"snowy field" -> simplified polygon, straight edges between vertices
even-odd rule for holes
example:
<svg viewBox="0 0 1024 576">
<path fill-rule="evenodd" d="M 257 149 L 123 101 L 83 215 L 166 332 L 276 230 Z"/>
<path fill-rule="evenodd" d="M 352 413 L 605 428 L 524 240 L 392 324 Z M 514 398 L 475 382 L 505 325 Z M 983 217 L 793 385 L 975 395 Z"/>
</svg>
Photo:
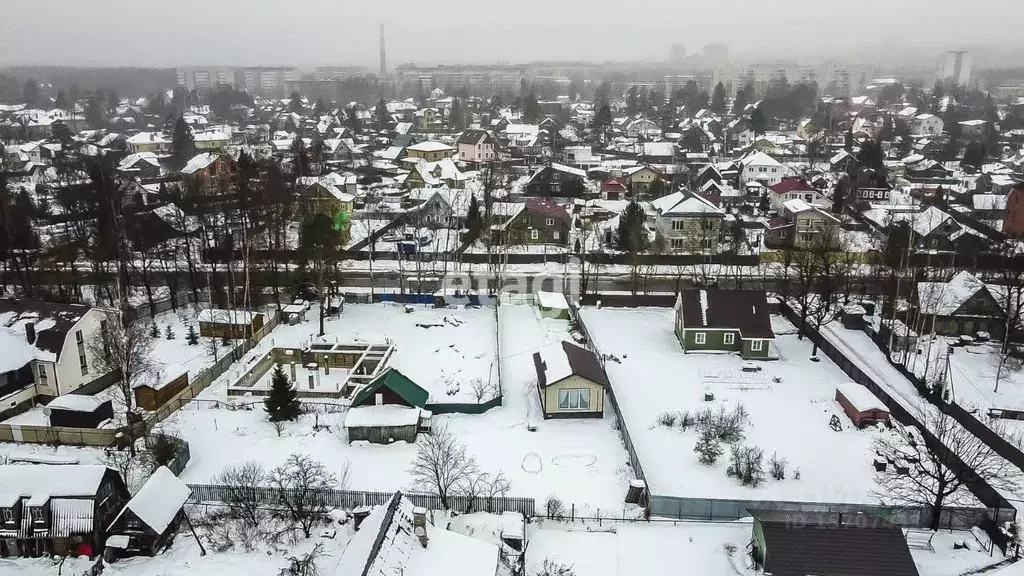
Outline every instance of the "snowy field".
<svg viewBox="0 0 1024 576">
<path fill-rule="evenodd" d="M 607 361 L 607 371 L 652 493 L 672 496 L 829 502 L 874 503 L 873 431 L 855 429 L 835 399 L 835 386 L 849 379 L 831 361 L 810 362 L 811 344 L 779 329 L 793 327 L 780 318 L 773 318 L 779 361 L 760 363 L 762 372 L 742 373 L 743 360 L 737 355 L 684 354 L 673 332 L 673 312 L 670 308 L 604 309 L 585 308 L 581 313 L 601 353 L 618 357 L 622 362 Z M 693 451 L 698 433 L 659 424 L 659 416 L 665 412 L 731 409 L 741 403 L 750 415 L 742 443 L 762 448 L 766 464 L 774 452 L 788 461 L 786 480 L 768 479 L 757 488 L 747 487 L 725 474 L 729 451 L 713 466 L 700 465 Z M 844 430 L 836 433 L 828 426 L 832 415 L 839 415 Z M 715 394 L 713 402 L 704 402 L 705 391 Z M 793 477 L 798 468 L 800 479 Z"/>
</svg>

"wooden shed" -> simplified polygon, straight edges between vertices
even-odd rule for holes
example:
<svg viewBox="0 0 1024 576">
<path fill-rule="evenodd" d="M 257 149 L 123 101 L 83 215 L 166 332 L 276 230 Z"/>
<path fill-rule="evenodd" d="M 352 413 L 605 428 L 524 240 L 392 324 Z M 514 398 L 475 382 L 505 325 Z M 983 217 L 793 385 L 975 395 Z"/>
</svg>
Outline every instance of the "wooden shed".
<svg viewBox="0 0 1024 576">
<path fill-rule="evenodd" d="M 108 558 L 139 555 L 153 556 L 170 543 L 184 515 L 183 507 L 191 494 L 191 489 L 166 467 L 162 466 L 156 470 L 139 491 L 124 507 L 111 523 L 108 530 L 107 546 Z"/>
<path fill-rule="evenodd" d="M 568 320 L 570 318 L 569 305 L 563 293 L 553 292 L 538 291 L 536 295 L 537 303 L 543 317 Z"/>
<path fill-rule="evenodd" d="M 44 409 L 44 413 L 47 417 L 51 426 L 82 428 L 96 428 L 102 423 L 113 418 L 113 411 L 111 401 L 92 396 L 70 394 L 54 398 Z"/>
<path fill-rule="evenodd" d="M 238 339 L 251 338 L 253 334 L 262 328 L 266 322 L 265 317 L 262 313 L 243 310 L 206 309 L 197 314 L 200 330 L 200 336 L 211 338 L 221 338 Z"/>
<path fill-rule="evenodd" d="M 346 416 L 345 423 L 350 442 L 357 441 L 385 444 L 400 440 L 412 443 L 416 438 L 420 425 L 421 418 L 428 418 L 431 414 L 423 409 L 429 398 L 429 393 L 396 369 L 389 367 L 355 394 L 351 407 Z"/>
<path fill-rule="evenodd" d="M 136 404 L 144 409 L 152 411 L 159 409 L 189 385 L 188 371 L 184 368 L 179 366 L 166 366 L 162 372 L 134 389 L 134 393 Z"/>
<path fill-rule="evenodd" d="M 859 428 L 881 422 L 889 423 L 889 413 L 887 407 L 873 394 L 865 386 L 852 382 L 837 386 L 835 399 L 842 407 L 855 426 Z"/>
</svg>

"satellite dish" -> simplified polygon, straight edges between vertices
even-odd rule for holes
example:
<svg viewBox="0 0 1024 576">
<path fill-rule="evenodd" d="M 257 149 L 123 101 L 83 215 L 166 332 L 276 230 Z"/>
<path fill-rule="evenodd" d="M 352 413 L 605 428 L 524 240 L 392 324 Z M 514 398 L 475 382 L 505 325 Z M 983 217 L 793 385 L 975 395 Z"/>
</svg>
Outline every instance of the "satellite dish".
<svg viewBox="0 0 1024 576">
<path fill-rule="evenodd" d="M 51 408 L 47 407 L 43 407 L 42 411 L 44 416 L 49 417 L 51 416 L 52 410 Z"/>
</svg>

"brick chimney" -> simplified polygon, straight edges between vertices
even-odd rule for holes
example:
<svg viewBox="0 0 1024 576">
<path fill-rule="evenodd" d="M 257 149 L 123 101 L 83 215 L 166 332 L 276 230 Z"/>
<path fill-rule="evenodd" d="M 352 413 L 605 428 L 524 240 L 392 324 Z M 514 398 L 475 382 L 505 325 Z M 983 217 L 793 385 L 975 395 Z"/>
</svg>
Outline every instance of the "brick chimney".
<svg viewBox="0 0 1024 576">
<path fill-rule="evenodd" d="M 29 344 L 34 344 L 36 340 L 36 328 L 34 322 L 27 322 L 25 325 L 26 339 Z"/>
<path fill-rule="evenodd" d="M 416 507 L 413 511 L 413 531 L 423 548 L 428 548 L 429 536 L 427 530 L 427 521 L 426 517 L 427 511 L 424 507 Z"/>
</svg>

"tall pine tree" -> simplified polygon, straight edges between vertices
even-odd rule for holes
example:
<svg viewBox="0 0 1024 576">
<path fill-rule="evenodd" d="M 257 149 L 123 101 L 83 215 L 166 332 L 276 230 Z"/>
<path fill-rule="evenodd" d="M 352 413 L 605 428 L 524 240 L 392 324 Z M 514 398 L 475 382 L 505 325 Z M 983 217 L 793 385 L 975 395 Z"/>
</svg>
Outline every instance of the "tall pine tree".
<svg viewBox="0 0 1024 576">
<path fill-rule="evenodd" d="M 384 131 L 387 127 L 388 118 L 387 103 L 382 96 L 377 103 L 375 109 L 375 113 L 376 129 L 379 131 Z"/>
<path fill-rule="evenodd" d="M 183 168 L 191 158 L 195 156 L 196 152 L 196 148 L 194 138 L 191 129 L 185 121 L 183 116 L 179 116 L 174 126 L 172 137 L 172 156 L 174 165 L 173 168 L 179 170 Z"/>
<path fill-rule="evenodd" d="M 726 91 L 723 83 L 719 82 L 715 87 L 712 94 L 710 107 L 713 112 L 719 114 L 724 114 L 726 111 Z"/>
<path fill-rule="evenodd" d="M 453 99 L 450 111 L 450 127 L 452 131 L 462 131 L 465 127 L 465 118 L 461 103 L 457 97 L 453 98 Z"/>
<path fill-rule="evenodd" d="M 297 419 L 301 412 L 301 407 L 297 390 L 289 383 L 281 365 L 277 364 L 272 375 L 270 391 L 264 402 L 266 411 L 271 422 L 290 421 Z"/>
</svg>

